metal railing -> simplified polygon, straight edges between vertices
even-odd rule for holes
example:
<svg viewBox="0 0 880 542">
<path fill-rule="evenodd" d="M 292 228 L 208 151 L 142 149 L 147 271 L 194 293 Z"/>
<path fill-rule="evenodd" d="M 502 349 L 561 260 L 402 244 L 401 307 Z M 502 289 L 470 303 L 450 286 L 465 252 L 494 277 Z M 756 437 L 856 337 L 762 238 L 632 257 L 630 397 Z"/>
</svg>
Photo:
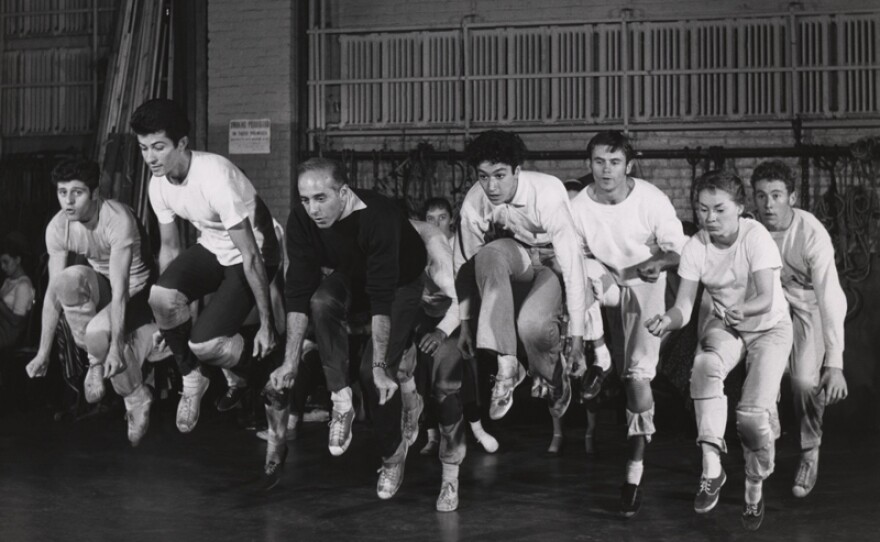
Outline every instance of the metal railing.
<svg viewBox="0 0 880 542">
<path fill-rule="evenodd" d="M 744 17 L 667 20 L 636 20 L 624 13 L 619 20 L 501 24 L 473 23 L 465 19 L 459 27 L 363 28 L 329 29 L 319 0 L 314 0 L 309 35 L 309 128 L 314 137 L 368 133 L 465 133 L 474 128 L 503 125 L 538 131 L 582 130 L 585 125 L 606 125 L 635 130 L 768 125 L 788 126 L 793 118 L 827 126 L 862 124 L 880 125 L 880 10 L 840 13 L 787 13 Z"/>
</svg>

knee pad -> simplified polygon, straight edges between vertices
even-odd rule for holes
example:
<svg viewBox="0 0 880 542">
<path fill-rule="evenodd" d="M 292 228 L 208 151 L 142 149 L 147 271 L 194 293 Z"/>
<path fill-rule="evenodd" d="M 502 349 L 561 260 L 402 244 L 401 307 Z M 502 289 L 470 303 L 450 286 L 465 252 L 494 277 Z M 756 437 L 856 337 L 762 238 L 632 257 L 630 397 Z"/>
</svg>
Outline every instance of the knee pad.
<svg viewBox="0 0 880 542">
<path fill-rule="evenodd" d="M 649 380 L 641 379 L 629 379 L 626 381 L 627 411 L 637 414 L 648 412 L 653 412 L 654 402 Z"/>
<path fill-rule="evenodd" d="M 92 268 L 81 265 L 76 265 L 64 269 L 57 277 L 55 281 L 55 294 L 60 304 L 64 307 L 70 307 L 82 305 L 90 302 L 97 305 L 100 299 L 100 292 L 97 274 Z"/>
<path fill-rule="evenodd" d="M 744 446 L 750 450 L 755 451 L 765 448 L 770 445 L 773 439 L 773 431 L 770 413 L 767 409 L 750 407 L 738 407 L 736 411 L 737 421 L 737 431 Z"/>
<path fill-rule="evenodd" d="M 160 329 L 172 329 L 184 323 L 190 319 L 190 312 L 188 304 L 188 299 L 182 293 L 177 290 L 155 285 L 151 288 L 149 299 L 149 303 L 155 316 L 156 322 Z"/>
<path fill-rule="evenodd" d="M 236 366 L 242 354 L 244 346 L 244 339 L 239 333 L 231 337 L 217 337 L 204 342 L 197 343 L 189 342 L 189 347 L 193 354 L 202 362 L 207 364 L 229 369 Z"/>
<path fill-rule="evenodd" d="M 85 348 L 88 354 L 93 357 L 101 363 L 105 360 L 108 354 L 110 345 L 110 334 L 109 330 L 99 329 L 94 330 L 87 327 L 84 338 Z"/>
<path fill-rule="evenodd" d="M 650 442 L 652 436 L 656 431 L 654 423 L 654 408 L 653 405 L 648 409 L 640 412 L 634 412 L 628 408 L 626 410 L 627 425 L 628 429 L 627 434 L 628 438 L 636 436 L 644 436 Z"/>
<path fill-rule="evenodd" d="M 691 375 L 690 386 L 690 391 L 692 399 L 707 399 L 720 397 L 724 397 L 724 377 L 723 362 L 719 356 L 713 352 L 702 351 L 696 355 Z"/>
</svg>

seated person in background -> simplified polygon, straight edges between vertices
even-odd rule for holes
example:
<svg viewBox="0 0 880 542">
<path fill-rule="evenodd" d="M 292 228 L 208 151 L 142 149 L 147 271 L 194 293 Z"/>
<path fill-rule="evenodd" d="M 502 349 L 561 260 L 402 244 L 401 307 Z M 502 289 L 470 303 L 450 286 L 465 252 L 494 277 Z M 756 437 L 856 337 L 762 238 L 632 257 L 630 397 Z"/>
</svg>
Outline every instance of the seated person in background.
<svg viewBox="0 0 880 542">
<path fill-rule="evenodd" d="M 478 389 L 479 383 L 477 362 L 475 358 L 464 359 L 461 394 L 464 416 L 468 423 L 475 438 L 489 454 L 498 450 L 498 442 L 492 435 L 486 432 L 482 425 Z M 442 328 L 449 328 L 453 318 L 457 329 L 458 317 L 457 298 L 446 295 L 439 286 L 431 289 L 427 282 L 422 301 L 425 314 L 433 318 L 440 318 L 433 333 L 441 332 L 450 335 L 440 327 L 443 319 L 448 321 Z M 428 223 L 436 227 L 444 234 L 449 246 L 450 267 L 455 235 L 452 205 L 445 198 L 431 198 L 424 203 L 422 217 Z M 427 429 L 428 441 L 420 452 L 423 456 L 437 453 L 440 440 L 438 429 L 438 413 L 433 402 L 428 402 L 425 409 L 425 425 Z M 429 395 L 432 385 L 431 379 L 433 363 L 420 361 L 416 366 L 416 376 L 419 392 L 424 396 Z M 419 343 L 419 357 L 426 355 Z M 423 340 L 428 341 L 437 338 L 428 336 Z M 449 311 L 455 303 L 454 315 Z"/>
<path fill-rule="evenodd" d="M 24 245 L 18 241 L 15 235 L 11 234 L 4 239 L 3 244 L 0 248 L 0 269 L 6 277 L 0 287 L 0 335 L 0 350 L 15 345 L 25 327 L 26 317 L 34 303 L 35 292 L 32 282 L 23 269 L 22 263 L 24 256 Z"/>
<path fill-rule="evenodd" d="M 26 369 L 31 377 L 46 375 L 53 338 L 60 315 L 64 313 L 76 344 L 87 352 L 90 366 L 85 378 L 85 397 L 91 404 L 100 401 L 105 392 L 104 379 L 110 379 L 114 388 L 124 399 L 127 414 L 129 439 L 135 447 L 147 431 L 152 394 L 143 384 L 141 365 L 152 350 L 152 334 L 156 329 L 148 302 L 149 287 L 153 279 L 152 260 L 147 239 L 142 234 L 137 221 L 128 206 L 114 200 L 101 198 L 98 194 L 100 172 L 97 163 L 81 158 L 64 161 L 54 168 L 51 176 L 61 208 L 46 228 L 46 244 L 49 257 L 49 283 L 44 299 L 39 350 Z M 86 257 L 89 264 L 66 267 L 69 252 Z"/>
</svg>

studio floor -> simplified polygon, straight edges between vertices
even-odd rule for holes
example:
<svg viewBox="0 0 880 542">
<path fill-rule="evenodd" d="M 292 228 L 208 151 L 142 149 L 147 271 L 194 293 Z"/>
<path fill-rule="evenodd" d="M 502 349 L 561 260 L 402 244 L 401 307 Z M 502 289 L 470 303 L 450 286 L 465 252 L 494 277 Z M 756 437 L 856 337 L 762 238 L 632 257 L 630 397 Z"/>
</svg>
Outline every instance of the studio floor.
<svg viewBox="0 0 880 542">
<path fill-rule="evenodd" d="M 595 457 L 583 453 L 583 416 L 568 424 L 564 454 L 554 459 L 544 455 L 551 433 L 549 420 L 539 401 L 519 400 L 508 418 L 490 425 L 502 448 L 494 455 L 486 454 L 472 439 L 461 472 L 461 503 L 458 512 L 440 514 L 433 509 L 440 482 L 440 466 L 436 457 L 419 456 L 423 435 L 408 457 L 405 480 L 399 493 L 390 501 L 380 501 L 375 494 L 377 459 L 368 425 L 355 424 L 353 443 L 345 455 L 334 459 L 326 449 L 327 424 L 306 423 L 291 448 L 282 483 L 269 492 L 255 491 L 266 445 L 237 424 L 235 413 L 218 414 L 206 398 L 201 419 L 193 434 L 179 434 L 174 425 L 175 401 L 165 400 L 154 405 L 152 428 L 138 449 L 129 448 L 121 409 L 77 422 L 56 422 L 44 411 L 0 419 L 0 540 L 5 542 L 71 540 L 234 541 L 389 540 L 401 541 L 638 540 L 720 540 L 851 541 L 880 539 L 880 465 L 880 440 L 874 435 L 857 437 L 843 432 L 825 436 L 818 486 L 806 500 L 795 499 L 789 491 L 798 456 L 792 434 L 779 441 L 776 472 L 765 486 L 766 518 L 759 532 L 750 534 L 741 529 L 742 458 L 735 445 L 724 463 L 730 476 L 717 509 L 701 517 L 691 507 L 700 472 L 700 457 L 691 437 L 680 431 L 660 431 L 649 449 L 643 482 L 644 502 L 640 513 L 630 521 L 617 518 L 615 511 L 625 463 L 624 427 L 607 414 L 600 418 Z"/>
</svg>

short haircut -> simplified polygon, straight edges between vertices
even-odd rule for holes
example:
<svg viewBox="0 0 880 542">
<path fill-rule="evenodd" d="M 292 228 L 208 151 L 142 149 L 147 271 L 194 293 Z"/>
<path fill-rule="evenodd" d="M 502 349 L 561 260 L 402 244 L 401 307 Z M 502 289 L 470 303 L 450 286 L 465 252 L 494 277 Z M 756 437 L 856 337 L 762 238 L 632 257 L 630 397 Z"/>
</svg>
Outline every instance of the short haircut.
<svg viewBox="0 0 880 542">
<path fill-rule="evenodd" d="M 349 180 L 348 175 L 342 163 L 336 160 L 320 157 L 313 157 L 299 164 L 297 168 L 297 178 L 308 172 L 315 171 L 328 171 L 334 182 L 334 188 L 338 190 L 344 185 L 349 184 Z"/>
<path fill-rule="evenodd" d="M 705 173 L 697 179 L 694 184 L 693 195 L 694 200 L 693 203 L 696 207 L 700 193 L 707 190 L 713 192 L 720 190 L 729 194 L 735 203 L 742 205 L 746 203 L 745 189 L 743 181 L 735 174 L 731 172 L 714 170 Z"/>
<path fill-rule="evenodd" d="M 17 232 L 11 232 L 5 237 L 0 245 L 0 255 L 6 254 L 7 255 L 14 258 L 20 258 L 23 263 L 29 252 L 26 247 L 27 241 L 21 233 Z"/>
<path fill-rule="evenodd" d="M 759 181 L 783 181 L 789 194 L 794 193 L 796 189 L 794 176 L 792 170 L 784 162 L 777 160 L 761 162 L 754 170 L 751 179 L 751 186 L 754 188 Z"/>
<path fill-rule="evenodd" d="M 99 188 L 100 174 L 100 170 L 98 165 L 95 161 L 82 157 L 77 157 L 63 160 L 54 167 L 51 173 L 51 181 L 53 185 L 57 187 L 58 183 L 76 180 L 83 182 L 91 192 L 95 192 Z"/>
<path fill-rule="evenodd" d="M 183 137 L 188 135 L 190 130 L 190 124 L 186 114 L 180 106 L 171 100 L 158 98 L 149 100 L 138 107 L 133 113 L 129 123 L 132 130 L 138 135 L 144 136 L 163 132 L 176 146 Z"/>
<path fill-rule="evenodd" d="M 516 133 L 499 130 L 490 130 L 480 134 L 466 146 L 465 153 L 467 163 L 476 169 L 482 162 L 488 162 L 492 164 L 506 164 L 513 170 L 522 165 L 527 149 L 521 138 Z"/>
<path fill-rule="evenodd" d="M 635 158 L 635 152 L 630 138 L 620 131 L 604 131 L 598 133 L 592 138 L 588 144 L 587 149 L 588 158 L 592 159 L 593 150 L 597 147 L 602 146 L 608 146 L 612 152 L 623 151 L 627 163 L 631 161 Z"/>
<path fill-rule="evenodd" d="M 584 184 L 580 180 L 576 179 L 571 179 L 564 181 L 564 186 L 567 191 L 573 191 L 580 192 L 584 188 Z"/>
<path fill-rule="evenodd" d="M 434 197 L 426 200 L 422 206 L 421 217 L 423 221 L 426 217 L 428 212 L 433 209 L 441 209 L 447 212 L 452 219 L 454 212 L 453 211 L 451 203 L 446 199 L 442 197 Z"/>
</svg>

